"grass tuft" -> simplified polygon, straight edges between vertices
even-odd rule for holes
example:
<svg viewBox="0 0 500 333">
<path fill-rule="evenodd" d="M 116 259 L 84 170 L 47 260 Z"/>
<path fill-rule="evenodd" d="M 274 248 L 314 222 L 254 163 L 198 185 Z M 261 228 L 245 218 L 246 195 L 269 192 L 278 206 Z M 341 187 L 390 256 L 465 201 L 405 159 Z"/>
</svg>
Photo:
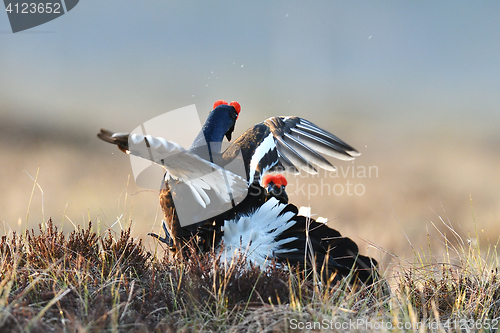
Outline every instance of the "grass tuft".
<svg viewBox="0 0 500 333">
<path fill-rule="evenodd" d="M 98 235 L 90 223 L 84 228 L 78 227 L 68 235 L 63 234 L 50 220 L 37 230 L 1 237 L 0 245 L 0 332 L 137 332 L 212 331 L 216 332 L 349 331 L 411 331 L 422 330 L 422 325 L 436 325 L 434 331 L 454 331 L 453 324 L 482 325 L 479 331 L 492 332 L 500 316 L 500 284 L 497 272 L 496 250 L 479 252 L 479 242 L 468 242 L 457 236 L 450 240 L 442 232 L 443 259 L 438 261 L 436 256 L 416 253 L 415 263 L 398 262 L 400 268 L 393 276 L 393 293 L 388 292 L 387 281 L 382 279 L 373 287 L 354 287 L 344 279 L 335 284 L 322 280 L 321 276 L 311 277 L 307 275 L 319 273 L 301 271 L 292 266 L 280 267 L 273 262 L 264 272 L 240 258 L 229 264 L 222 264 L 215 253 L 200 254 L 193 249 L 187 259 L 177 260 L 166 254 L 152 253 L 146 250 L 141 241 L 130 236 L 130 227 L 117 234 L 110 230 Z M 433 331 L 432 326 L 427 326 L 426 331 Z"/>
</svg>

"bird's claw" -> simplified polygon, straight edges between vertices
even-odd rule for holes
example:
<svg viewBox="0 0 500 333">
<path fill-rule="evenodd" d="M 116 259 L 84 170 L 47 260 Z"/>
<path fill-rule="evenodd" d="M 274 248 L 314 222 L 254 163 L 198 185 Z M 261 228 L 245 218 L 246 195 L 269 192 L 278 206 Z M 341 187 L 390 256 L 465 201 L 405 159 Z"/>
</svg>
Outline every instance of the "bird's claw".
<svg viewBox="0 0 500 333">
<path fill-rule="evenodd" d="M 162 222 L 162 227 L 164 231 L 165 235 L 165 237 L 161 237 L 161 236 L 155 233 L 148 233 L 148 235 L 153 237 L 164 243 L 168 245 L 170 249 L 175 248 L 174 244 L 173 239 L 168 231 L 166 227 L 166 223 L 163 219 Z"/>
</svg>

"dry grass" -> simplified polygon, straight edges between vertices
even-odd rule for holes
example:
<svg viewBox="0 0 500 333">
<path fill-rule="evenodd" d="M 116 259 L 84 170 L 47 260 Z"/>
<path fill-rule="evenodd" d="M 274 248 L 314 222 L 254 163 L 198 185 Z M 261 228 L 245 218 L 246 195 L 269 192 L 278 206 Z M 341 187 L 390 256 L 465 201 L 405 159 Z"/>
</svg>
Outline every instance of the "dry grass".
<svg viewBox="0 0 500 333">
<path fill-rule="evenodd" d="M 246 328 L 252 326 L 248 321 L 255 321 L 257 315 L 265 309 L 279 313 L 286 311 L 298 315 L 303 311 L 310 311 L 312 304 L 320 304 L 321 297 L 326 297 L 340 304 L 347 302 L 362 310 L 365 297 L 374 297 L 365 290 L 350 293 L 348 285 L 329 288 L 325 295 L 318 295 L 319 289 L 299 273 L 295 275 L 272 265 L 265 273 L 256 268 L 249 268 L 243 259 L 233 263 L 229 267 L 221 266 L 213 253 L 199 255 L 194 252 L 188 261 L 175 261 L 167 256 L 160 257 L 145 250 L 141 242 L 130 238 L 130 229 L 122 231 L 120 235 L 114 235 L 109 230 L 99 236 L 91 230 L 91 224 L 85 229 L 74 230 L 67 238 L 50 220 L 35 234 L 33 230 L 20 236 L 15 234 L 10 238 L 3 236 L 0 244 L 2 273 L 1 292 L 2 309 L 0 323 L 3 331 L 40 331 L 99 332 L 107 330 L 114 331 L 162 331 L 179 329 L 221 331 Z"/>
<path fill-rule="evenodd" d="M 392 279 L 392 294 L 383 295 L 378 288 L 352 288 L 347 282 L 332 286 L 325 282 L 319 283 L 292 268 L 284 270 L 272 265 L 263 272 L 240 260 L 228 266 L 221 265 L 214 253 L 200 255 L 193 251 L 188 261 L 176 261 L 161 251 L 152 253 L 146 250 L 141 241 L 130 237 L 130 228 L 124 229 L 118 234 L 109 229 L 99 234 L 92 230 L 91 224 L 65 235 L 50 221 L 39 226 L 39 232 L 27 231 L 21 235 L 15 233 L 1 238 L 0 327 L 1 332 L 166 332 L 170 331 L 261 332 L 303 331 L 311 329 L 318 331 L 372 330 L 385 331 L 411 331 L 419 325 L 449 331 L 454 325 L 474 331 L 480 326 L 488 333 L 500 317 L 500 282 L 497 276 L 497 255 L 494 249 L 487 253 L 481 253 L 479 245 L 461 240 L 460 236 L 448 225 L 449 234 L 456 238 L 454 243 L 443 233 L 441 240 L 447 254 L 439 261 L 432 253 L 432 247 L 425 253 L 414 252 L 419 259 L 412 263 L 396 260 L 397 269 L 392 273 L 386 272 L 387 278 Z"/>
</svg>

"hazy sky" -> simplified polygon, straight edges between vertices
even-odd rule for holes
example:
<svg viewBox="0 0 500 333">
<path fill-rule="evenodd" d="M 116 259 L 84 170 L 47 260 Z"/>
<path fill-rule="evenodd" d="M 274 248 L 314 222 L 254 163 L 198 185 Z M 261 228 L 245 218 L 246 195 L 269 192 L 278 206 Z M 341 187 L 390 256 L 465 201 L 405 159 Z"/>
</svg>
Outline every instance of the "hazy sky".
<svg viewBox="0 0 500 333">
<path fill-rule="evenodd" d="M 306 115 L 316 121 L 325 113 L 340 117 L 353 116 L 375 121 L 415 119 L 423 125 L 429 122 L 448 122 L 463 117 L 487 124 L 498 122 L 500 95 L 500 2 L 496 1 L 248 1 L 176 1 L 154 0 L 133 1 L 113 0 L 83 0 L 71 11 L 52 22 L 12 35 L 6 13 L 0 15 L 0 117 L 23 121 L 92 129 L 102 126 L 128 130 L 161 113 L 195 103 L 205 114 L 216 99 L 238 100 L 255 121 L 265 116 L 284 114 Z"/>
</svg>

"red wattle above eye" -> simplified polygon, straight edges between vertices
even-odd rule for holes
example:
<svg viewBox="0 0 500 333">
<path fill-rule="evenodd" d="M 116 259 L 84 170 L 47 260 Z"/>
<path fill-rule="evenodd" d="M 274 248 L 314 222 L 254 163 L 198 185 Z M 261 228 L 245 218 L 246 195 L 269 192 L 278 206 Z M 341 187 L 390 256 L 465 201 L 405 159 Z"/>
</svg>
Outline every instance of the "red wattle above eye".
<svg viewBox="0 0 500 333">
<path fill-rule="evenodd" d="M 228 105 L 228 103 L 224 100 L 219 100 L 215 102 L 213 106 L 213 110 L 214 109 L 219 106 L 225 104 L 223 105 Z"/>
<path fill-rule="evenodd" d="M 276 176 L 275 174 L 275 179 L 277 183 L 278 184 L 282 186 L 286 186 L 287 185 L 287 181 L 285 177 L 281 174 L 277 174 Z"/>
<path fill-rule="evenodd" d="M 234 107 L 238 115 L 239 115 L 240 111 L 241 111 L 241 107 L 239 103 L 235 101 L 232 101 L 229 105 Z"/>
<path fill-rule="evenodd" d="M 262 182 L 264 187 L 268 186 L 269 183 L 272 183 L 278 187 L 285 186 L 287 185 L 287 181 L 285 177 L 281 174 L 267 174 L 264 178 Z"/>
</svg>

